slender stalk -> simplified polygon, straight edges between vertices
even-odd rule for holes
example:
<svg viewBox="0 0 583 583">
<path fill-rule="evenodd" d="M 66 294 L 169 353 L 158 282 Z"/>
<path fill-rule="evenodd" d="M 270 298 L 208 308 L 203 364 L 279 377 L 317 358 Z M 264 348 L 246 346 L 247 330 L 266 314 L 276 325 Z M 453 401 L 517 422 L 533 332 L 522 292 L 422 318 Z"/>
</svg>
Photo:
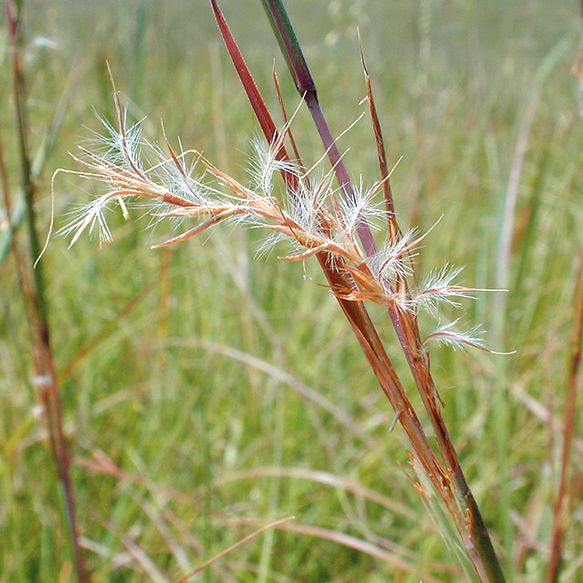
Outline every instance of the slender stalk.
<svg viewBox="0 0 583 583">
<path fill-rule="evenodd" d="M 389 306 L 389 313 L 432 425 L 440 452 L 451 476 L 451 482 L 459 508 L 454 510 L 453 514 L 461 536 L 465 539 L 464 530 L 468 529 L 469 540 L 464 540 L 469 553 L 476 547 L 478 554 L 471 559 L 484 581 L 503 581 L 504 577 L 483 520 L 463 473 L 459 460 L 441 413 L 441 403 L 429 371 L 429 359 L 420 338 L 416 316 Z M 309 71 L 293 29 L 281 0 L 261 0 L 289 67 L 298 91 L 303 95 L 346 197 L 347 201 L 354 202 L 354 191 L 317 97 L 316 85 Z M 381 174 L 386 174 L 386 156 L 384 152 L 383 141 L 365 66 L 374 129 L 379 152 Z M 357 227 L 366 253 L 371 256 L 377 250 L 369 228 L 364 222 Z M 395 237 L 398 230 L 394 215 L 389 214 L 389 234 Z M 392 195 L 385 194 L 385 199 L 392 211 Z"/>
<path fill-rule="evenodd" d="M 429 360 L 422 346 L 415 316 L 389 306 L 389 312 L 433 426 L 440 451 L 447 471 L 442 469 L 420 425 L 415 413 L 361 301 L 347 301 L 339 296 L 338 300 L 354 331 L 384 391 L 389 399 L 409 437 L 414 450 L 436 490 L 443 500 L 455 523 L 476 571 L 482 581 L 495 582 L 505 581 L 482 518 L 466 481 L 440 411 L 440 402 L 429 371 Z M 308 69 L 283 5 L 278 1 L 262 0 L 299 92 L 303 95 L 312 115 L 347 201 L 352 205 L 356 204 L 355 193 L 318 100 L 314 81 Z M 269 115 L 232 36 L 215 0 L 211 0 L 223 38 L 268 141 L 272 142 L 275 132 L 272 121 L 267 123 Z M 333 289 L 352 289 L 354 282 L 327 263 L 327 255 L 319 253 L 317 257 Z M 366 255 L 376 253 L 376 246 L 367 223 L 361 221 L 357 227 Z M 387 171 L 382 163 L 385 155 L 382 146 L 382 137 L 373 104 L 371 105 L 382 173 Z M 385 190 L 385 202 L 392 206 L 392 198 Z M 391 234 L 395 237 L 399 227 L 394 224 Z M 369 100 L 373 103 L 369 86 Z M 389 223 L 394 222 L 394 217 L 389 217 Z"/>
<path fill-rule="evenodd" d="M 35 203 L 36 186 L 33 176 L 28 135 L 28 124 L 26 103 L 25 76 L 20 60 L 21 27 L 20 22 L 24 1 L 14 2 L 7 0 L 6 4 L 14 91 L 22 176 L 29 244 L 29 261 L 25 260 L 13 236 L 11 238 L 20 281 L 25 297 L 27 318 L 31 339 L 35 374 L 33 382 L 40 400 L 43 405 L 48 426 L 51 449 L 57 465 L 64 501 L 65 510 L 78 582 L 84 583 L 88 580 L 80 548 L 72 484 L 70 476 L 70 458 L 63 430 L 61 406 L 50 339 L 45 286 L 41 267 L 34 268 L 34 264 L 40 253 L 41 248 L 36 228 Z M 11 203 L 7 184 L 5 163 L 1 160 L 4 199 L 9 225 L 12 224 L 10 214 Z"/>
<path fill-rule="evenodd" d="M 10 46 L 10 55 L 13 77 L 13 89 L 15 98 L 16 116 L 18 128 L 18 139 L 20 151 L 21 168 L 28 232 L 30 247 L 31 263 L 35 262 L 41 251 L 41 247 L 35 227 L 34 220 L 34 204 L 36 185 L 32 178 L 27 119 L 24 71 L 20 63 L 19 52 L 19 45 L 21 38 L 19 25 L 23 2 L 19 1 L 17 9 L 11 0 L 7 0 L 7 16 L 9 28 Z M 36 289 L 44 289 L 42 266 L 32 272 Z M 42 323 L 46 321 L 46 307 L 43 293 L 37 300 Z"/>
<path fill-rule="evenodd" d="M 365 61 L 363 52 L 361 46 L 361 61 L 363 69 L 367 91 L 367 97 L 369 105 L 377 149 L 377 153 L 380 172 L 383 183 L 385 206 L 387 212 L 388 232 L 389 238 L 392 243 L 396 242 L 401 235 L 396 219 L 395 206 L 389 177 L 390 175 L 383 135 L 372 91 L 371 79 Z"/>
<path fill-rule="evenodd" d="M 466 481 L 453 445 L 450 440 L 438 402 L 436 408 L 430 405 L 435 402 L 424 399 L 426 409 L 431 412 L 430 419 L 435 420 L 437 427 L 437 435 L 443 435 L 438 441 L 445 448 L 448 467 L 454 468 L 454 483 L 457 487 L 462 500 L 466 502 L 465 508 L 473 519 L 470 523 L 474 532 L 472 538 L 478 541 L 482 548 L 482 555 L 489 557 L 488 563 L 499 567 L 497 558 L 484 523 L 474 498 Z M 368 93 L 367 97 L 369 102 L 377 147 L 380 171 L 383 179 L 388 176 L 388 167 L 382 132 L 375 105 L 369 74 L 361 51 L 361 57 Z M 388 214 L 388 234 L 391 240 L 396 240 L 401 234 L 395 216 L 394 202 L 389 180 L 385 181 L 385 204 Z M 421 386 L 421 379 L 416 366 L 411 366 L 414 362 L 409 346 L 400 335 L 402 347 L 406 354 L 416 381 L 417 386 Z M 435 391 L 429 371 L 429 365 L 426 366 L 428 374 L 424 376 L 426 384 L 425 390 L 421 391 L 422 396 L 427 395 L 432 395 Z M 418 329 L 416 321 L 411 321 L 411 329 L 416 330 L 415 345 L 422 349 L 419 343 Z M 405 316 L 399 313 L 394 313 L 390 315 L 394 323 L 400 324 L 399 318 Z M 398 282 L 406 294 L 407 286 L 404 278 Z M 494 567 L 493 575 L 497 577 L 502 574 Z M 394 327 L 399 331 L 403 329 L 400 325 Z"/>
<path fill-rule="evenodd" d="M 343 191 L 347 201 L 354 205 L 357 203 L 356 195 L 341 155 L 339 151 L 318 99 L 316 86 L 307 65 L 291 24 L 282 3 L 278 0 L 261 0 L 292 75 L 298 91 L 303 97 L 311 114 L 339 183 Z M 357 229 L 367 255 L 373 255 L 376 251 L 376 244 L 367 223 L 361 220 L 357 226 Z"/>
<path fill-rule="evenodd" d="M 496 275 L 495 286 L 499 289 L 505 289 L 509 286 L 510 274 L 511 245 L 514 226 L 519 185 L 531 127 L 538 103 L 536 94 L 528 106 L 521 126 L 516 145 L 507 187 L 501 207 L 500 228 L 496 266 Z M 507 363 L 501 359 L 497 363 L 496 383 L 494 405 L 494 421 L 496 425 L 496 446 L 500 489 L 499 504 L 499 515 L 501 519 L 504 545 L 508 564 L 513 561 L 514 537 L 514 529 L 511 519 L 509 472 L 509 409 L 507 387 Z M 505 345 L 505 331 L 507 324 L 507 298 L 505 294 L 498 294 L 495 299 L 493 330 L 496 346 L 503 350 Z"/>
<path fill-rule="evenodd" d="M 563 38 L 550 50 L 539 66 L 532 82 L 529 101 L 520 124 L 507 184 L 500 207 L 498 242 L 496 264 L 495 287 L 499 289 L 507 289 L 510 283 L 512 240 L 516 217 L 516 210 L 521 178 L 532 127 L 539 102 L 540 90 L 545 79 L 564 53 L 568 45 Z M 511 496 L 509 470 L 510 441 L 509 436 L 510 415 L 507 385 L 507 365 L 503 358 L 497 362 L 497 381 L 493 409 L 496 432 L 496 445 L 500 486 L 500 496 L 499 513 L 503 527 L 503 537 L 507 563 L 509 567 L 509 580 L 513 581 L 514 577 L 510 568 L 513 564 L 515 529 L 511 519 Z M 499 294 L 495 297 L 493 325 L 493 336 L 497 348 L 504 350 L 506 345 L 507 309 L 507 298 L 505 294 Z"/>
<path fill-rule="evenodd" d="M 556 583 L 559 577 L 561 562 L 561 552 L 565 527 L 565 518 L 568 514 L 570 497 L 568 480 L 571 455 L 576 422 L 577 408 L 577 397 L 582 350 L 583 330 L 583 239 L 579 251 L 575 298 L 575 317 L 572 336 L 570 365 L 568 383 L 568 389 L 565 399 L 565 408 L 566 414 L 564 426 L 560 479 L 554 511 L 553 529 L 551 543 L 551 554 L 547 579 L 548 583 Z"/>
<path fill-rule="evenodd" d="M 583 238 L 580 243 L 575 294 L 575 315 L 571 346 L 571 359 L 568 380 L 568 389 L 565 400 L 565 417 L 560 478 L 554 510 L 553 525 L 551 544 L 551 554 L 547 576 L 547 583 L 558 583 L 561 566 L 561 551 L 563 544 L 563 535 L 566 527 L 565 518 L 568 514 L 570 503 L 568 477 L 571 454 L 576 421 L 578 384 L 582 352 L 583 332 Z M 573 70 L 581 84 L 582 64 L 581 48 Z M 580 0 L 581 15 L 583 18 L 583 0 Z"/>
</svg>

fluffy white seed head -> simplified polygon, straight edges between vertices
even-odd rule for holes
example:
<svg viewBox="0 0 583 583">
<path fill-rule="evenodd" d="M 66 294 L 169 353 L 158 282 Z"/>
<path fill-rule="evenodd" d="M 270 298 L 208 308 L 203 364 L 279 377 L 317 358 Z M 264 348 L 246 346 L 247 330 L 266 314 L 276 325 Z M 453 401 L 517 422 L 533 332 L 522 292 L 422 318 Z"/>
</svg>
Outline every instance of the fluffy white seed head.
<svg viewBox="0 0 583 583">
<path fill-rule="evenodd" d="M 460 307 L 459 298 L 475 299 L 473 293 L 474 289 L 461 286 L 453 285 L 454 281 L 463 270 L 463 267 L 454 267 L 447 263 L 438 270 L 430 272 L 413 298 L 413 302 L 420 308 L 426 309 L 431 313 L 435 315 L 439 312 L 439 308 L 443 305 L 449 305 L 458 308 Z"/>
<path fill-rule="evenodd" d="M 408 250 L 410 244 L 414 241 L 418 234 L 418 229 L 411 229 L 403 234 L 398 240 L 393 243 L 387 239 L 383 245 L 376 253 L 367 258 L 367 265 L 373 274 L 375 278 L 386 291 L 388 289 L 388 285 L 394 282 L 397 278 L 406 278 L 412 275 L 413 272 L 411 259 L 417 253 Z"/>
<path fill-rule="evenodd" d="M 376 196 L 384 184 L 378 183 L 366 190 L 361 180 L 350 201 L 333 188 L 333 171 L 316 178 L 316 166 L 307 171 L 291 161 L 280 159 L 281 138 L 266 148 L 258 139 L 252 142 L 254 153 L 250 168 L 251 187 L 244 186 L 215 167 L 198 153 L 184 150 L 181 143 L 178 155 L 169 146 L 164 150 L 143 139 L 141 121 L 125 129 L 126 113 L 119 111 L 120 131 L 102 119 L 106 135 L 102 138 L 99 155 L 84 149 L 85 159 L 76 158 L 87 170 L 73 174 L 105 184 L 108 190 L 83 208 L 81 213 L 59 232 L 72 235 L 72 245 L 85 229 L 92 233 L 99 230 L 100 241 L 109 241 L 113 237 L 103 214 L 109 204 L 117 202 L 126 216 L 126 202 L 150 207 L 155 222 L 164 218 L 174 218 L 179 224 L 188 218 L 198 221 L 193 227 L 163 244 L 170 244 L 184 240 L 222 221 L 229 221 L 235 225 L 269 228 L 269 235 L 258 251 L 259 255 L 270 253 L 280 241 L 286 240 L 291 248 L 290 260 L 303 260 L 317 253 L 327 253 L 334 267 L 350 269 L 357 289 L 346 291 L 356 299 L 372 299 L 383 305 L 395 305 L 411 313 L 423 308 L 437 315 L 442 304 L 459 307 L 459 298 L 473 298 L 474 289 L 453 284 L 463 269 L 445 264 L 441 269 L 431 272 L 417 292 L 410 294 L 404 282 L 413 276 L 413 257 L 427 233 L 421 236 L 416 228 L 382 244 L 376 253 L 367 258 L 362 252 L 357 233 L 359 225 L 364 222 L 372 226 L 387 225 L 387 213 L 382 197 Z M 439 329 L 427 338 L 459 348 L 467 345 L 484 348 L 477 328 L 460 332 L 453 331 L 454 322 Z M 278 172 L 294 177 L 294 192 L 286 192 L 285 182 L 274 179 Z M 282 196 L 277 196 L 277 187 L 282 188 Z"/>
<path fill-rule="evenodd" d="M 466 330 L 454 330 L 454 328 L 459 321 L 457 318 L 456 320 L 439 328 L 429 336 L 428 336 L 424 342 L 434 341 L 438 343 L 452 347 L 455 351 L 469 347 L 477 348 L 488 351 L 484 344 L 483 337 L 483 333 L 479 326 L 472 327 Z"/>
</svg>

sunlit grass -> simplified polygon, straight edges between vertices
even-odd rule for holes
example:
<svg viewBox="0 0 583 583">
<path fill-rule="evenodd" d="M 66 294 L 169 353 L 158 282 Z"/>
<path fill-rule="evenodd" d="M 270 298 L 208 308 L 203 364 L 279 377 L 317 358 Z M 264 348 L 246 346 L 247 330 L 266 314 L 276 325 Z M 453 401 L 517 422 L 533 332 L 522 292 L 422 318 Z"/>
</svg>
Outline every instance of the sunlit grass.
<svg viewBox="0 0 583 583">
<path fill-rule="evenodd" d="M 408 468 L 401 431 L 386 435 L 392 416 L 329 293 L 306 280 L 300 264 L 283 264 L 272 257 L 251 261 L 262 240 L 259 235 L 216 232 L 170 251 L 148 249 L 171 231 L 148 231 L 113 219 L 114 242 L 98 251 L 96 242 L 81 239 L 70 252 L 64 238 L 53 239 L 43 260 L 48 277 L 55 350 L 60 371 L 67 433 L 75 456 L 74 477 L 89 566 L 98 581 L 174 580 L 257 527 L 240 522 L 295 515 L 297 524 L 348 534 L 383 547 L 384 538 L 409 550 L 390 550 L 418 572 L 300 532 L 276 531 L 267 559 L 261 537 L 236 551 L 207 576 L 209 581 L 256 581 L 258 570 L 275 581 L 368 581 L 461 580 L 435 563 L 452 563 L 401 467 Z M 302 24 L 304 2 L 288 3 L 336 133 L 364 110 L 358 103 L 365 94 L 354 28 L 358 22 L 376 93 L 391 162 L 405 156 L 392 179 L 402 224 L 428 229 L 443 213 L 444 219 L 418 258 L 425 272 L 441 267 L 444 257 L 465 267 L 463 283 L 477 288 L 495 285 L 498 204 L 506 187 L 521 117 L 529 101 L 530 82 L 543 58 L 564 35 L 572 34 L 572 46 L 546 80 L 526 151 L 512 252 L 505 347 L 488 347 L 518 351 L 507 362 L 510 450 L 508 460 L 517 581 L 541 581 L 545 573 L 556 479 L 574 285 L 574 262 L 581 222 L 582 133 L 569 66 L 576 52 L 577 10 L 533 2 L 526 17 L 518 7 L 493 8 L 428 2 L 396 2 L 381 15 L 382 3 L 330 3 L 329 11 Z M 71 580 L 52 464 L 28 379 L 28 349 L 11 261 L 1 266 L 0 375 L 0 576 L 3 582 Z M 130 113 L 138 120 L 147 111 L 151 132 L 161 136 L 157 119 L 163 117 L 166 130 L 217 161 L 226 136 L 229 171 L 242 179 L 255 124 L 226 57 L 220 50 L 221 84 L 220 119 L 212 107 L 220 92 L 211 83 L 211 54 L 218 39 L 207 9 L 173 5 L 165 12 L 150 3 L 140 101 Z M 91 111 L 114 118 L 106 59 L 123 94 L 132 95 L 134 5 L 72 10 L 70 2 L 56 2 L 45 32 L 35 5 L 27 34 L 57 38 L 58 50 L 42 49 L 29 64 L 33 126 L 44 129 L 76 53 L 78 58 L 76 90 L 49 167 L 72 167 L 65 153 L 99 127 Z M 460 354 L 440 347 L 432 352 L 432 368 L 447 404 L 444 412 L 474 491 L 496 541 L 502 540 L 493 404 L 497 357 L 476 351 Z M 258 80 L 269 94 L 272 56 L 276 51 L 260 8 L 236 23 Z M 365 120 L 349 133 L 347 163 L 354 172 L 376 177 L 370 128 Z M 579 523 L 567 534 L 565 582 L 581 577 Z M 80 185 L 64 178 L 57 187 L 56 213 L 62 227 Z M 469 324 L 491 328 L 493 303 L 486 297 L 469 307 Z M 49 176 L 42 177 L 40 208 L 47 221 L 50 213 Z M 126 544 L 133 540 L 157 567 L 154 575 Z M 334 476 L 326 485 L 297 472 L 310 469 Z M 11 137 L 9 107 L 0 110 L 6 141 Z M 370 501 L 363 488 L 371 488 L 392 502 Z M 291 85 L 281 75 L 286 99 L 297 104 Z M 310 397 L 314 392 L 336 406 L 331 410 Z M 93 40 L 75 31 L 77 21 L 81 30 L 97 30 Z M 3 53 L 0 84 L 9 76 Z M 43 132 L 38 128 L 31 138 L 36 147 Z M 421 55 L 421 40 L 429 41 L 429 50 Z M 301 112 L 295 123 L 309 125 Z M 419 25 L 423 9 L 429 26 Z"/>
</svg>

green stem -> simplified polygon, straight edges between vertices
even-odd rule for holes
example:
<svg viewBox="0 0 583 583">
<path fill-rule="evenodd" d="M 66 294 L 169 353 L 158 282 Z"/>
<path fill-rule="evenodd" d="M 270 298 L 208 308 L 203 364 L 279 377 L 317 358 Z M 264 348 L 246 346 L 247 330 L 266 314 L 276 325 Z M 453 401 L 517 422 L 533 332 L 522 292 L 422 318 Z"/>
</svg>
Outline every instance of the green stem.
<svg viewBox="0 0 583 583">
<path fill-rule="evenodd" d="M 280 0 L 261 0 L 296 85 L 298 92 L 302 95 L 311 114 L 339 183 L 347 201 L 353 205 L 357 205 L 357 198 L 346 168 L 339 151 L 318 99 L 316 87 L 307 65 L 284 6 Z M 357 230 L 367 255 L 375 255 L 377 248 L 371 230 L 365 221 L 361 219 L 357 226 Z"/>
</svg>

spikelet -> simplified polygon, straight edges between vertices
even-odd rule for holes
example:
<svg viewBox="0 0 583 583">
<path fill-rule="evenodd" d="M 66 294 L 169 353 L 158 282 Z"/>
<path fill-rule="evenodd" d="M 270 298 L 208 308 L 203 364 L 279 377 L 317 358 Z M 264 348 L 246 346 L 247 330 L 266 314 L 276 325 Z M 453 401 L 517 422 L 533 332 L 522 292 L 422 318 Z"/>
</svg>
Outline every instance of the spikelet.
<svg viewBox="0 0 583 583">
<path fill-rule="evenodd" d="M 350 273 L 354 284 L 352 288 L 331 290 L 338 296 L 355 301 L 366 300 L 412 313 L 424 309 L 437 317 L 442 305 L 459 308 L 461 298 L 473 298 L 477 289 L 454 284 L 462 269 L 446 264 L 440 269 L 431 273 L 420 287 L 411 293 L 401 284 L 413 277 L 412 262 L 421 243 L 440 221 L 423 234 L 414 228 L 391 240 L 387 239 L 374 254 L 367 256 L 362 251 L 357 234 L 359 222 L 388 224 L 387 210 L 375 198 L 384 181 L 365 189 L 361 181 L 352 201 L 347 201 L 335 191 L 332 171 L 317 178 L 316 167 L 307 170 L 292 161 L 279 159 L 277 154 L 284 136 L 280 133 L 267 148 L 258 140 L 252 140 L 253 155 L 249 170 L 251 182 L 248 188 L 221 171 L 196 151 L 183 150 L 182 143 L 178 154 L 167 143 L 165 150 L 143 139 L 141 121 L 126 129 L 127 115 L 118 103 L 119 131 L 102 119 L 105 133 L 96 153 L 81 147 L 81 155 L 72 157 L 86 169 L 69 173 L 104 184 L 107 190 L 87 205 L 60 233 L 72 236 L 72 246 L 84 231 L 98 231 L 101 242 L 113 239 L 104 212 L 112 204 L 118 203 L 127 218 L 127 206 L 148 205 L 155 222 L 173 217 L 180 225 L 187 219 L 197 220 L 196 225 L 154 247 L 169 245 L 183 241 L 223 221 L 233 221 L 240 225 L 267 229 L 270 233 L 259 250 L 259 254 L 270 253 L 282 240 L 288 243 L 288 253 L 279 258 L 291 261 L 303 261 L 316 254 L 327 253 L 332 266 Z M 456 321 L 437 330 L 427 338 L 457 348 L 464 346 L 484 347 L 476 329 L 460 332 L 452 331 Z M 295 189 L 285 197 L 274 176 L 281 172 L 294 176 Z"/>
</svg>

